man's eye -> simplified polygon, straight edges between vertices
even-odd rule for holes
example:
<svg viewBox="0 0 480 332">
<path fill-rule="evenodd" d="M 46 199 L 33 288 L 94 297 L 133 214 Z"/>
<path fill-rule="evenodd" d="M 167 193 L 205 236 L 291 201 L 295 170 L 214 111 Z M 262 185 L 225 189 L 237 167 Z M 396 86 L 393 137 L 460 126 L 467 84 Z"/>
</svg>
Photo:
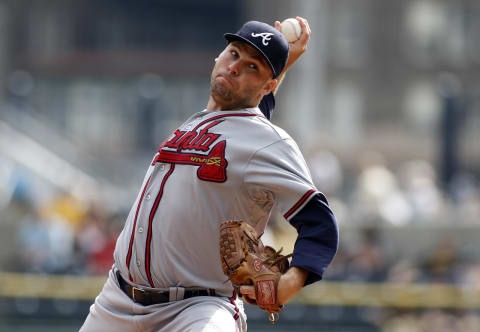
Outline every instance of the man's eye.
<svg viewBox="0 0 480 332">
<path fill-rule="evenodd" d="M 255 64 L 249 64 L 249 68 L 255 70 L 259 69 L 258 68 Z"/>
<path fill-rule="evenodd" d="M 236 51 L 232 50 L 231 53 L 232 55 L 236 57 L 237 55 L 238 57 L 238 53 Z"/>
</svg>

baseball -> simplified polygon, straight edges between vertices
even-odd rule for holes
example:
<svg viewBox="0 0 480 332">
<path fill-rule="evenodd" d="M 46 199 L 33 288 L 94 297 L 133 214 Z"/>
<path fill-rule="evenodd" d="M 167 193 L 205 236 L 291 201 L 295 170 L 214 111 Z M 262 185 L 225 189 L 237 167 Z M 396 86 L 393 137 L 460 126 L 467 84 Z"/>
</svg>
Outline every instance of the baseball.
<svg viewBox="0 0 480 332">
<path fill-rule="evenodd" d="M 301 32 L 301 27 L 299 22 L 294 18 L 289 18 L 284 20 L 281 24 L 281 26 L 282 32 L 285 37 L 289 43 L 294 42 L 300 38 Z"/>
</svg>

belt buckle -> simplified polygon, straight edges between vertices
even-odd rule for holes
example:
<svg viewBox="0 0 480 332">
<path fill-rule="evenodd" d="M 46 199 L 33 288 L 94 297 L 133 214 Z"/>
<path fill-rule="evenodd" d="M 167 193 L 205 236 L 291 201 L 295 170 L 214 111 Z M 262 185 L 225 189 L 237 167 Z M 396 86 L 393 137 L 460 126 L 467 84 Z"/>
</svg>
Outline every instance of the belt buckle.
<svg viewBox="0 0 480 332">
<path fill-rule="evenodd" d="M 141 293 L 145 293 L 145 289 L 144 291 L 143 289 L 132 286 L 131 295 L 133 300 L 137 302 L 136 296 L 134 295 L 138 292 Z"/>
</svg>

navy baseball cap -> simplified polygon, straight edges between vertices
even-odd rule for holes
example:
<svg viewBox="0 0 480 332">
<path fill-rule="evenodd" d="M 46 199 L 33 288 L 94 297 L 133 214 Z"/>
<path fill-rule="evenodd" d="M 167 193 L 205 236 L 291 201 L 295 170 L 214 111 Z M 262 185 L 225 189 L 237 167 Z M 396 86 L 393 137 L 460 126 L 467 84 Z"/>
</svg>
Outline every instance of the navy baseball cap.
<svg viewBox="0 0 480 332">
<path fill-rule="evenodd" d="M 243 25 L 237 33 L 226 33 L 224 36 L 229 43 L 237 40 L 245 42 L 252 46 L 262 54 L 267 61 L 271 68 L 273 73 L 273 77 L 277 78 L 284 68 L 287 62 L 289 53 L 289 45 L 282 33 L 275 28 L 265 23 L 254 21 L 249 21 Z"/>
</svg>

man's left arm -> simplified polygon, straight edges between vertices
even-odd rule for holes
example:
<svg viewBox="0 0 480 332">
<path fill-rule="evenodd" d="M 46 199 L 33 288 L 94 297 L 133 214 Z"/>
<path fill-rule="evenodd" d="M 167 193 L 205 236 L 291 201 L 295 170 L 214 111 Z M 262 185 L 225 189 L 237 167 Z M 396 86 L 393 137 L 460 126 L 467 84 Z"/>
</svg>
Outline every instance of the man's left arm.
<svg viewBox="0 0 480 332">
<path fill-rule="evenodd" d="M 299 291 L 305 286 L 322 279 L 323 273 L 334 257 L 338 249 L 339 236 L 337 223 L 334 215 L 329 206 L 325 196 L 319 193 L 312 198 L 294 217 L 290 219 L 290 223 L 296 228 L 298 235 L 294 248 L 293 256 L 290 269 L 281 277 L 278 287 L 278 299 L 280 304 L 284 304 Z"/>
<path fill-rule="evenodd" d="M 321 280 L 324 272 L 333 259 L 338 249 L 339 235 L 336 219 L 328 204 L 324 194 L 318 193 L 293 217 L 290 219 L 290 223 L 297 229 L 298 236 L 295 244 L 291 266 L 287 272 L 281 276 L 278 285 L 278 303 L 283 306 L 292 297 L 296 294 L 305 286 L 315 282 Z M 254 299 L 256 290 L 251 286 L 241 286 L 240 292 Z"/>
<path fill-rule="evenodd" d="M 324 195 L 315 188 L 306 163 L 297 145 L 291 138 L 286 137 L 257 151 L 245 167 L 244 184 L 249 194 L 254 198 L 259 191 L 272 193 L 277 205 L 278 210 L 291 225 L 296 228 L 298 235 L 294 247 L 290 270 L 281 275 L 277 288 L 277 299 L 279 304 L 284 304 L 303 287 L 321 279 L 325 270 L 332 260 L 338 250 L 338 229 L 335 217 Z M 255 297 L 255 289 L 251 286 L 241 286 L 240 293 Z"/>
</svg>

